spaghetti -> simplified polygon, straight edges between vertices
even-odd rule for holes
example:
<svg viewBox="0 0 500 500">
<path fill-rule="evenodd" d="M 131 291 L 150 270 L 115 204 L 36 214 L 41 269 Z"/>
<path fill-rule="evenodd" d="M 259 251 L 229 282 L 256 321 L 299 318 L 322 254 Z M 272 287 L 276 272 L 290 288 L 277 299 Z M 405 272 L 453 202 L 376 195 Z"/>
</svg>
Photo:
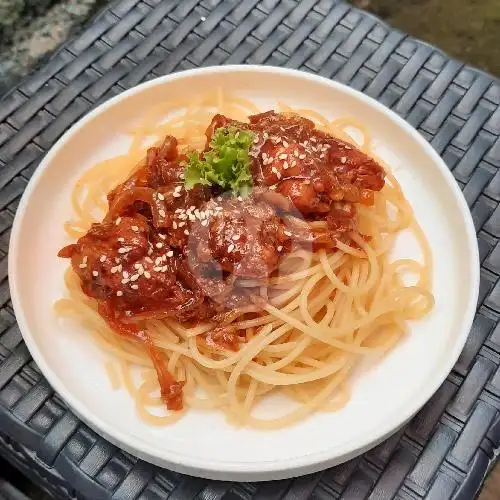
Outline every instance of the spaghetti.
<svg viewBox="0 0 500 500">
<path fill-rule="evenodd" d="M 147 342 L 125 335 L 118 335 L 109 316 L 103 313 L 98 300 L 82 287 L 82 279 L 75 270 L 75 244 L 72 256 L 73 266 L 66 271 L 65 280 L 69 295 L 55 303 L 56 314 L 75 319 L 85 326 L 110 358 L 106 365 L 113 387 L 125 386 L 135 400 L 138 414 L 154 426 L 174 423 L 190 409 L 223 411 L 232 424 L 263 429 L 274 429 L 294 424 L 313 412 L 338 410 L 349 400 L 349 378 L 354 367 L 366 359 L 378 359 L 391 349 L 408 330 L 408 321 L 421 318 L 432 309 L 434 301 L 431 291 L 432 261 L 429 246 L 396 179 L 386 166 L 382 172 L 385 180 L 381 189 L 357 189 L 355 225 L 333 221 L 336 233 L 333 246 L 325 243 L 333 224 L 326 216 L 316 217 L 302 207 L 303 218 L 292 216 L 281 206 L 280 225 L 293 218 L 294 235 L 308 245 L 285 242 L 278 247 L 287 247 L 267 276 L 253 276 L 246 268 L 231 266 L 244 297 L 251 299 L 233 306 L 228 294 L 215 296 L 230 302 L 213 306 L 218 313 L 207 313 L 197 322 L 170 314 L 138 314 L 130 320 L 147 334 Z M 144 169 L 148 156 L 146 139 L 157 144 L 167 135 L 177 138 L 180 158 L 190 149 L 203 150 L 206 144 L 205 129 L 216 112 L 246 124 L 247 116 L 260 112 L 250 101 L 218 91 L 184 102 L 168 102 L 155 107 L 131 130 L 132 142 L 126 154 L 101 162 L 84 173 L 72 192 L 73 219 L 65 224 L 65 230 L 72 239 L 85 238 L 89 230 L 107 211 L 106 194 L 115 193 L 111 206 L 131 179 Z M 373 157 L 371 136 L 361 124 L 346 118 L 330 121 L 314 111 L 279 105 L 289 120 L 292 112 L 313 122 L 319 134 L 340 139 L 349 153 Z M 254 411 L 261 400 L 279 391 L 298 403 L 291 412 L 273 419 L 258 418 Z M 404 230 L 411 231 L 419 245 L 422 258 L 391 260 L 389 256 L 395 239 Z M 168 411 L 158 383 L 160 360 L 176 384 L 176 403 Z M 219 211 L 224 214 L 239 202 L 233 197 Z M 300 208 L 302 200 L 293 199 L 296 187 L 284 197 Z M 277 175 L 269 191 L 276 194 L 283 179 Z M 87 261 L 79 260 L 76 268 L 86 272 Z M 126 272 L 126 286 L 136 286 Z M 338 167 L 346 163 L 342 155 Z M 182 388 L 182 403 L 178 400 Z"/>
</svg>

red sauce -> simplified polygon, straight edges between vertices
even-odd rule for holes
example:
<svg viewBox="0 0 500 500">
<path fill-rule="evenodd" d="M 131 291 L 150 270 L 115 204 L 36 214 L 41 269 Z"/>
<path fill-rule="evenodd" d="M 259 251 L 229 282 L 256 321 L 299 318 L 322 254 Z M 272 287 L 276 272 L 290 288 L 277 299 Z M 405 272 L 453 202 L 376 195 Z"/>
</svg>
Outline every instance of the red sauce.
<svg viewBox="0 0 500 500">
<path fill-rule="evenodd" d="M 188 192 L 184 188 L 182 157 L 178 152 L 176 139 L 168 136 L 162 146 L 149 149 L 145 166 L 108 194 L 109 211 L 102 223 L 96 224 L 76 243 L 61 249 L 59 257 L 69 258 L 85 293 L 99 302 L 99 312 L 114 331 L 145 344 L 157 372 L 163 399 L 170 410 L 182 409 L 182 382 L 178 382 L 166 369 L 164 359 L 147 333 L 140 326 L 140 320 L 170 317 L 187 324 L 213 319 L 249 304 L 257 290 L 237 285 L 243 279 L 264 280 L 277 268 L 282 257 L 298 245 L 308 245 L 314 250 L 321 248 L 334 249 L 337 241 L 346 239 L 349 232 L 356 231 L 356 204 L 372 205 L 374 196 L 384 185 L 384 171 L 377 163 L 352 145 L 316 130 L 312 122 L 296 115 L 278 114 L 272 111 L 250 117 L 250 124 L 239 123 L 217 114 L 207 130 L 207 145 L 216 128 L 230 124 L 254 131 L 255 140 L 251 150 L 254 189 L 248 198 L 231 198 L 211 188 L 197 186 Z M 237 350 L 241 341 L 237 333 L 228 328 L 219 328 L 205 335 L 205 342 L 214 348 Z M 300 220 L 326 221 L 326 230 L 313 232 Z"/>
</svg>

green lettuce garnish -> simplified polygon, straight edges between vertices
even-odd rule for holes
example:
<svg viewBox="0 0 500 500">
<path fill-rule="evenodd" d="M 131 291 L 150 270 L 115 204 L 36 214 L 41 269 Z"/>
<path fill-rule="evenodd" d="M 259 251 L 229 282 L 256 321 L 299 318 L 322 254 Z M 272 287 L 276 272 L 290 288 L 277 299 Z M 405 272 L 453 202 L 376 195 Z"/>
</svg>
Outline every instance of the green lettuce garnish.
<svg viewBox="0 0 500 500">
<path fill-rule="evenodd" d="M 194 152 L 188 154 L 188 158 L 184 173 L 184 183 L 187 190 L 191 189 L 198 184 L 210 186 L 219 186 L 226 191 L 232 191 L 233 195 L 248 195 L 252 187 L 251 162 L 249 151 L 255 136 L 251 131 L 239 129 L 232 126 L 217 129 L 211 139 L 209 151 L 201 154 Z"/>
</svg>

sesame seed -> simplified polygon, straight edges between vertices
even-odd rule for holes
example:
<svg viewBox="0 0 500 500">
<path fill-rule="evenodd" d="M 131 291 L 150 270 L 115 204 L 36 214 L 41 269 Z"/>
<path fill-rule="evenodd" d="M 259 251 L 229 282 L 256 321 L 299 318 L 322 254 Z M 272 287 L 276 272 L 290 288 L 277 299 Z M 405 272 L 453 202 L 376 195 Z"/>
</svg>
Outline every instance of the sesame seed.
<svg viewBox="0 0 500 500">
<path fill-rule="evenodd" d="M 173 195 L 173 197 L 177 198 L 182 196 L 181 195 L 179 192 L 174 192 Z"/>
<path fill-rule="evenodd" d="M 260 136 L 256 135 L 253 141 L 254 144 L 257 144 L 259 141 L 259 137 Z"/>
<path fill-rule="evenodd" d="M 276 190 L 277 188 L 277 186 L 276 185 L 272 185 L 268 188 L 271 190 Z"/>
<path fill-rule="evenodd" d="M 161 266 L 157 266 L 153 268 L 154 271 L 159 272 L 163 269 L 162 268 Z"/>
<path fill-rule="evenodd" d="M 129 273 L 127 271 L 123 271 L 122 275 L 124 276 L 122 277 L 126 279 L 129 278 Z"/>
<path fill-rule="evenodd" d="M 240 239 L 240 235 L 237 234 L 232 236 L 232 240 L 237 241 Z"/>
<path fill-rule="evenodd" d="M 142 267 L 142 265 L 138 263 L 135 263 L 134 266 L 135 269 L 138 269 Z"/>
<path fill-rule="evenodd" d="M 138 285 L 134 284 L 135 285 L 131 285 L 131 287 L 132 289 L 137 290 L 139 288 Z"/>
<path fill-rule="evenodd" d="M 131 226 L 131 228 L 134 232 L 138 232 L 139 231 L 139 227 L 135 225 L 133 226 Z"/>
<path fill-rule="evenodd" d="M 118 258 L 116 258 L 114 259 L 116 264 L 119 264 L 120 263 L 120 259 Z"/>
<path fill-rule="evenodd" d="M 169 250 L 166 254 L 167 257 L 173 257 L 174 253 L 171 249 L 170 252 Z"/>
<path fill-rule="evenodd" d="M 287 141 L 283 140 L 282 143 L 285 148 L 286 148 L 290 145 L 289 144 Z"/>
<path fill-rule="evenodd" d="M 347 159 L 344 155 L 342 158 L 341 156 L 341 163 L 344 164 L 346 163 Z"/>
<path fill-rule="evenodd" d="M 240 196 L 239 197 L 238 195 L 237 200 L 241 202 L 243 201 L 243 198 Z"/>
<path fill-rule="evenodd" d="M 139 274 L 135 274 L 130 277 L 130 281 L 134 282 L 135 281 L 139 279 L 140 275 Z"/>
<path fill-rule="evenodd" d="M 139 275 L 143 275 L 144 273 L 145 272 L 143 267 L 142 267 L 138 269 L 138 273 Z"/>
<path fill-rule="evenodd" d="M 293 234 L 289 231 L 284 231 L 284 233 L 286 236 L 290 236 Z"/>
<path fill-rule="evenodd" d="M 149 256 L 153 254 L 153 249 L 151 248 L 149 248 L 147 253 L 148 255 Z"/>
<path fill-rule="evenodd" d="M 205 220 L 201 221 L 202 226 L 207 226 L 209 222 L 206 218 Z"/>
<path fill-rule="evenodd" d="M 121 222 L 122 218 L 120 217 L 118 217 L 115 222 L 116 225 L 119 225 Z"/>
<path fill-rule="evenodd" d="M 104 263 L 106 261 L 106 257 L 105 255 L 101 255 L 99 260 L 100 260 L 101 263 Z"/>
<path fill-rule="evenodd" d="M 267 140 L 268 138 L 269 137 L 267 132 L 263 132 L 263 138 Z"/>
<path fill-rule="evenodd" d="M 304 154 L 300 154 L 299 157 L 299 159 L 305 159 L 306 157 L 306 155 Z"/>
<path fill-rule="evenodd" d="M 149 257 L 145 257 L 145 261 L 149 263 L 153 263 L 153 260 Z"/>
<path fill-rule="evenodd" d="M 279 159 L 287 159 L 288 155 L 285 153 L 279 155 Z"/>
<path fill-rule="evenodd" d="M 273 162 L 274 161 L 274 157 L 270 157 L 269 156 L 268 161 L 269 164 Z"/>
<path fill-rule="evenodd" d="M 122 272 L 122 264 L 120 264 L 117 266 L 118 272 Z"/>
<path fill-rule="evenodd" d="M 271 169 L 272 172 L 276 174 L 278 173 L 278 172 L 275 166 L 274 165 Z"/>
<path fill-rule="evenodd" d="M 127 278 L 125 278 L 121 280 L 122 285 L 123 284 L 125 284 L 129 283 L 130 280 Z"/>
<path fill-rule="evenodd" d="M 123 296 L 123 292 L 119 290 L 116 292 L 116 295 L 120 297 L 121 296 Z"/>
<path fill-rule="evenodd" d="M 182 190 L 182 186 L 180 185 L 179 185 L 174 188 L 174 192 L 180 192 Z"/>
<path fill-rule="evenodd" d="M 151 278 L 151 274 L 147 271 L 144 271 L 144 276 L 146 279 L 150 279 Z"/>
<path fill-rule="evenodd" d="M 281 245 L 277 247 L 277 251 L 280 252 L 283 250 L 283 245 L 282 247 Z"/>
<path fill-rule="evenodd" d="M 173 229 L 177 229 L 177 224 L 174 220 L 173 225 Z"/>
<path fill-rule="evenodd" d="M 114 266 L 116 267 L 112 267 L 110 271 L 111 271 L 112 274 L 115 274 L 118 270 L 118 266 Z"/>
<path fill-rule="evenodd" d="M 323 154 L 322 152 L 320 155 L 320 158 L 324 158 L 325 156 L 324 152 Z"/>
<path fill-rule="evenodd" d="M 117 239 L 118 240 L 116 241 L 123 242 L 126 240 L 122 237 L 121 237 Z"/>
<path fill-rule="evenodd" d="M 299 153 L 297 149 L 295 149 L 294 152 L 294 156 L 297 157 L 299 156 Z"/>
<path fill-rule="evenodd" d="M 130 248 L 122 247 L 118 249 L 118 253 L 120 254 L 124 254 L 130 251 Z"/>
<path fill-rule="evenodd" d="M 167 237 L 163 234 L 159 233 L 158 235 L 160 239 L 165 240 L 166 238 Z"/>
<path fill-rule="evenodd" d="M 162 202 L 165 198 L 163 194 L 159 192 L 157 195 L 159 200 L 162 200 Z"/>
<path fill-rule="evenodd" d="M 159 212 L 158 212 L 161 217 L 165 218 L 166 216 L 166 212 L 162 209 L 160 209 Z"/>
<path fill-rule="evenodd" d="M 282 176 L 280 172 L 278 172 L 276 173 L 278 180 L 281 179 Z"/>
<path fill-rule="evenodd" d="M 195 221 L 196 219 L 196 217 L 192 214 L 189 215 L 189 220 L 191 221 Z"/>
<path fill-rule="evenodd" d="M 163 243 L 159 242 L 155 244 L 156 248 L 160 249 L 163 248 L 164 244 L 163 246 Z"/>
<path fill-rule="evenodd" d="M 179 223 L 178 226 L 179 228 L 183 227 L 186 223 L 183 221 Z"/>
<path fill-rule="evenodd" d="M 83 269 L 87 267 L 87 264 L 83 263 L 82 262 L 79 266 L 80 269 Z"/>
<path fill-rule="evenodd" d="M 317 142 L 317 138 L 315 137 L 311 137 L 311 142 Z"/>
<path fill-rule="evenodd" d="M 94 270 L 92 273 L 93 276 L 96 277 L 99 275 L 98 271 Z"/>
<path fill-rule="evenodd" d="M 283 163 L 283 167 L 285 170 L 289 168 L 289 165 L 287 161 L 286 161 Z"/>
<path fill-rule="evenodd" d="M 230 253 L 234 250 L 235 246 L 234 244 L 230 244 L 228 247 L 228 253 Z"/>
<path fill-rule="evenodd" d="M 185 228 L 184 233 L 185 235 L 189 235 L 190 234 L 188 230 L 186 229 Z"/>
<path fill-rule="evenodd" d="M 82 263 L 85 264 L 86 264 L 88 260 L 88 256 L 83 256 Z"/>
<path fill-rule="evenodd" d="M 162 267 L 161 272 L 163 272 L 163 273 L 167 271 L 168 270 L 168 266 L 166 265 Z"/>
<path fill-rule="evenodd" d="M 291 165 L 291 167 L 293 167 L 297 165 L 297 162 L 294 160 L 292 160 Z"/>
</svg>

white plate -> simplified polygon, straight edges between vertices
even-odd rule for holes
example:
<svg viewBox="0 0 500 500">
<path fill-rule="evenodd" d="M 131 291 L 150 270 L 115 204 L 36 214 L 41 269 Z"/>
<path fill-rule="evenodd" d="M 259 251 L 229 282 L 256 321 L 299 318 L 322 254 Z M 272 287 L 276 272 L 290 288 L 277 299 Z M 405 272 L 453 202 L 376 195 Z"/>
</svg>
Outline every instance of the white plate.
<svg viewBox="0 0 500 500">
<path fill-rule="evenodd" d="M 35 361 L 54 388 L 86 423 L 118 446 L 150 462 L 187 474 L 226 480 L 271 480 L 313 472 L 345 461 L 376 445 L 411 418 L 438 388 L 454 365 L 465 342 L 474 315 L 478 293 L 479 260 L 474 228 L 468 208 L 458 187 L 444 163 L 431 147 L 412 127 L 376 101 L 340 84 L 303 72 L 261 66 L 224 66 L 176 73 L 141 85 L 109 101 L 88 115 L 63 136 L 42 162 L 28 185 L 19 207 L 12 232 L 9 259 L 11 295 L 20 329 Z M 253 100 L 262 110 L 274 107 L 279 99 L 291 105 L 314 109 L 330 117 L 350 115 L 362 121 L 375 136 L 377 153 L 388 161 L 401 185 L 431 245 L 434 262 L 434 290 L 436 305 L 430 316 L 411 325 L 411 332 L 380 364 L 356 379 L 351 400 L 344 409 L 335 413 L 317 414 L 293 427 L 270 432 L 230 428 L 220 413 L 193 411 L 172 427 L 152 428 L 137 419 L 132 400 L 125 391 L 112 391 L 103 364 L 103 355 L 80 327 L 59 323 L 53 312 L 53 303 L 64 295 L 63 274 L 68 262 L 56 258 L 56 252 L 67 242 L 62 225 L 71 215 L 70 192 L 81 173 L 97 161 L 125 151 L 130 139 L 120 133 L 155 102 L 201 94 L 216 86 Z M 397 254 L 413 256 L 411 244 L 403 236 L 398 243 Z"/>
</svg>

